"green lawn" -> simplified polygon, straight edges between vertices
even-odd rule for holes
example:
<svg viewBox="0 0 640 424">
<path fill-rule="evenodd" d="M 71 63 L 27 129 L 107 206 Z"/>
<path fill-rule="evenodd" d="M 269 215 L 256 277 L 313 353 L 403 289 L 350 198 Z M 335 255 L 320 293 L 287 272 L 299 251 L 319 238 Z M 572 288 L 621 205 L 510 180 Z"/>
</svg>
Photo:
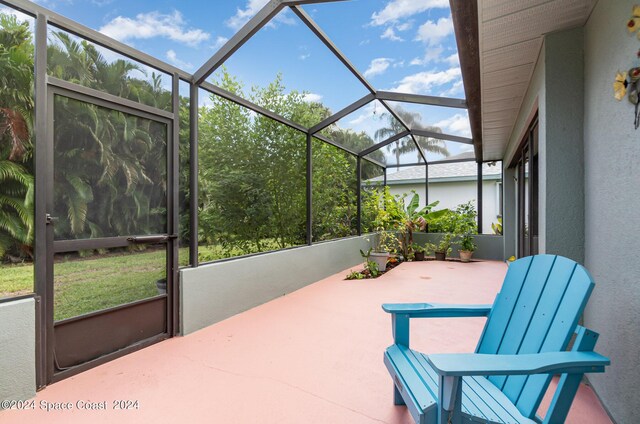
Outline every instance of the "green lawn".
<svg viewBox="0 0 640 424">
<path fill-rule="evenodd" d="M 54 266 L 54 317 L 56 321 L 128 303 L 157 295 L 156 281 L 165 278 L 165 250 L 114 253 L 106 255 L 97 255 L 81 258 L 71 255 L 57 259 Z M 34 293 L 34 275 L 33 264 L 2 265 L 0 267 L 0 298 Z M 248 253 L 237 249 L 230 251 L 217 246 L 199 246 L 200 260 L 209 261 Z M 181 248 L 179 254 L 181 267 L 188 263 L 188 248 Z M 276 243 L 266 243 L 270 248 L 277 249 Z"/>
<path fill-rule="evenodd" d="M 3 265 L 3 263 L 0 267 L 0 298 L 8 296 L 17 296 L 31 293 L 33 292 L 34 270 L 32 264 Z"/>
<path fill-rule="evenodd" d="M 128 303 L 157 295 L 156 281 L 166 277 L 166 254 L 164 250 L 157 251 L 109 256 L 99 258 L 79 259 L 74 259 L 54 264 L 54 317 L 56 321 L 67 318 Z"/>
<path fill-rule="evenodd" d="M 155 282 L 165 277 L 165 251 L 159 250 L 148 252 L 115 254 L 85 258 L 69 257 L 56 261 L 54 268 L 54 317 L 56 321 L 150 297 L 158 294 Z M 33 264 L 0 266 L 0 297 L 20 295 L 33 292 Z"/>
<path fill-rule="evenodd" d="M 71 256 L 57 260 L 54 266 L 54 317 L 56 321 L 150 297 L 158 294 L 155 282 L 165 277 L 165 250 L 130 252 L 81 258 Z M 12 265 L 0 265 L 0 298 L 32 293 L 34 289 L 34 276 L 33 263 Z M 180 249 L 181 265 L 187 264 L 188 256 L 188 249 Z"/>
</svg>

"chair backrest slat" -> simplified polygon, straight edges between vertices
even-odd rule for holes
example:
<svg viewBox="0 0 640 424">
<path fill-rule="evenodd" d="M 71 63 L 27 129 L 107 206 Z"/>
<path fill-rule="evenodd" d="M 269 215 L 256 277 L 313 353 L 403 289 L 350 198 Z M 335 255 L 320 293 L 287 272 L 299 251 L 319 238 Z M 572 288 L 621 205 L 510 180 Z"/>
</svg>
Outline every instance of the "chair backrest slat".
<svg viewBox="0 0 640 424">
<path fill-rule="evenodd" d="M 477 353 L 496 354 L 499 347 L 513 311 L 517 302 L 532 261 L 533 257 L 527 257 L 514 262 L 510 265 L 501 290 L 496 299 L 493 306 L 490 317 L 486 323 L 484 331 L 476 350 Z"/>
<path fill-rule="evenodd" d="M 552 255 L 540 255 L 521 259 L 511 264 L 506 276 L 502 291 L 497 298 L 492 312 L 486 324 L 484 333 L 478 345 L 477 352 L 492 354 L 517 354 L 559 351 L 565 350 L 593 288 L 593 282 L 587 271 L 581 266 L 569 259 Z M 489 379 L 511 400 L 525 416 L 533 417 L 550 381 L 550 376 L 540 375 L 528 378 L 521 376 L 493 376 Z"/>
<path fill-rule="evenodd" d="M 592 278 L 584 267 L 577 265 L 560 305 L 552 322 L 539 352 L 565 351 L 577 327 L 578 323 L 595 285 Z M 530 417 L 534 416 L 548 386 L 552 376 L 548 375 L 535 375 L 529 377 L 525 383 L 516 404 L 519 410 L 526 416 Z"/>
</svg>

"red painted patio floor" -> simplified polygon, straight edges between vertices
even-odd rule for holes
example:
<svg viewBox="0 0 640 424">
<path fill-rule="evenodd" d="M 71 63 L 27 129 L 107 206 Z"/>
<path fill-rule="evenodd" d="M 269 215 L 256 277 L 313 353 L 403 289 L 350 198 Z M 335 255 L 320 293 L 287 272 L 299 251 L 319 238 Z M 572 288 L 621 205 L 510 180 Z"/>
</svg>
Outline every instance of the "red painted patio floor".
<svg viewBox="0 0 640 424">
<path fill-rule="evenodd" d="M 53 385 L 37 394 L 35 411 L 5 411 L 0 414 L 1 423 L 279 423 L 412 423 L 405 407 L 392 404 L 392 384 L 382 361 L 383 350 L 391 343 L 390 317 L 381 310 L 380 303 L 426 301 L 449 303 L 492 303 L 506 271 L 505 264 L 498 262 L 478 262 L 467 264 L 452 262 L 405 263 L 377 280 L 345 281 L 343 272 L 190 335 L 169 340 L 132 354 Z M 468 319 L 412 320 L 412 346 L 424 352 L 473 352 L 485 319 Z M 574 402 L 567 423 L 611 423 L 591 388 L 583 386 Z M 37 409 L 41 402 L 72 402 L 75 410 L 45 412 Z M 107 403 L 107 411 L 78 411 L 75 404 L 78 400 Z M 121 411 L 112 409 L 112 401 L 138 401 L 138 409 Z"/>
</svg>

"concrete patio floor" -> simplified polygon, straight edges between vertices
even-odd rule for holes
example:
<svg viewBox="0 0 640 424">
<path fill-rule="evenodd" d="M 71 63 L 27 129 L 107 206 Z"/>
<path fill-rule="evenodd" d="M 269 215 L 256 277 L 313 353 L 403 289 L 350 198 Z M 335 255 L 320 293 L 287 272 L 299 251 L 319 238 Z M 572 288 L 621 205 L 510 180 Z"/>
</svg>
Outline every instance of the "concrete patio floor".
<svg viewBox="0 0 640 424">
<path fill-rule="evenodd" d="M 377 280 L 344 281 L 345 271 L 290 294 L 187 336 L 171 339 L 52 385 L 36 395 L 36 410 L 0 412 L 2 424 L 19 423 L 291 423 L 412 423 L 406 407 L 394 406 L 392 400 L 392 383 L 382 362 L 383 350 L 392 342 L 390 319 L 380 308 L 380 303 L 427 301 L 450 303 L 491 303 L 501 285 L 507 266 L 500 262 L 476 262 L 468 264 L 453 262 L 420 262 L 403 264 Z M 472 352 L 484 325 L 484 318 L 412 320 L 412 347 L 425 352 Z M 575 399 L 567 423 L 607 423 L 611 422 L 592 390 L 584 385 Z M 38 406 L 43 402 L 73 402 L 73 411 L 41 411 Z M 106 403 L 107 411 L 82 411 L 75 408 L 78 400 Z M 138 401 L 138 409 L 112 410 L 112 401 Z"/>
</svg>

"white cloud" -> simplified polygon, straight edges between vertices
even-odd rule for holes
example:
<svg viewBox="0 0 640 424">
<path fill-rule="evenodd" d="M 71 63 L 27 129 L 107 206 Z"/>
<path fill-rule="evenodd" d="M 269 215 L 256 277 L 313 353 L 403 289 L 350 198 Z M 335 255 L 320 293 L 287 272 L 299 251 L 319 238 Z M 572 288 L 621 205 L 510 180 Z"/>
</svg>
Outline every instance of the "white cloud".
<svg viewBox="0 0 640 424">
<path fill-rule="evenodd" d="M 32 17 L 12 8 L 3 6 L 4 5 L 0 4 L 0 13 L 7 15 L 11 15 L 16 17 L 19 22 L 26 22 L 28 25 L 32 33 L 35 33 L 35 19 Z"/>
<path fill-rule="evenodd" d="M 457 52 L 453 54 L 444 59 L 444 62 L 448 63 L 451 66 L 458 66 L 460 63 L 458 54 Z"/>
<path fill-rule="evenodd" d="M 311 58 L 311 54 L 309 53 L 305 53 L 300 55 L 299 54 L 299 59 L 303 61 L 309 58 L 310 56 Z"/>
<path fill-rule="evenodd" d="M 368 104 L 362 108 L 357 111 L 361 112 L 354 118 L 347 122 L 352 126 L 357 126 L 361 125 L 366 122 L 371 120 L 375 113 L 377 106 L 375 101 Z"/>
<path fill-rule="evenodd" d="M 364 73 L 364 77 L 372 77 L 383 74 L 390 66 L 393 62 L 393 59 L 387 58 L 377 58 L 372 60 L 368 68 Z"/>
<path fill-rule="evenodd" d="M 440 127 L 445 133 L 463 136 L 466 137 L 471 137 L 471 131 L 469 119 L 467 114 L 455 114 L 453 117 L 447 118 L 435 123 L 434 126 Z"/>
<path fill-rule="evenodd" d="M 430 20 L 426 22 L 419 27 L 417 35 L 415 39 L 417 41 L 421 41 L 425 43 L 429 46 L 434 46 L 438 44 L 448 36 L 453 34 L 454 29 L 452 19 L 443 17 L 436 22 Z"/>
<path fill-rule="evenodd" d="M 396 22 L 400 19 L 406 18 L 433 8 L 449 8 L 449 0 L 392 0 L 381 10 L 374 13 L 371 18 L 371 24 L 375 26 L 379 26 L 387 24 L 391 22 Z"/>
<path fill-rule="evenodd" d="M 349 121 L 348 123 L 353 126 L 357 126 L 362 124 L 370 120 L 371 118 L 369 114 L 365 113 L 364 113 Z"/>
<path fill-rule="evenodd" d="M 239 29 L 244 25 L 264 7 L 270 0 L 248 0 L 244 9 L 238 8 L 236 10 L 236 14 L 225 21 L 225 24 L 229 27 L 235 30 Z M 297 21 L 288 16 L 288 9 L 285 9 L 274 18 L 270 24 L 273 27 L 273 20 L 290 25 L 294 25 Z"/>
<path fill-rule="evenodd" d="M 237 30 L 241 27 L 247 22 L 263 7 L 270 1 L 268 0 L 249 0 L 246 5 L 245 9 L 237 8 L 235 15 L 230 18 L 225 22 L 227 26 Z"/>
<path fill-rule="evenodd" d="M 303 96 L 303 101 L 310 103 L 315 103 L 320 102 L 323 98 L 323 96 L 319 94 L 315 93 L 305 93 Z"/>
<path fill-rule="evenodd" d="M 396 34 L 394 28 L 392 27 L 388 27 L 383 33 L 380 37 L 382 39 L 388 39 L 391 41 L 404 41 L 404 39 Z"/>
<path fill-rule="evenodd" d="M 426 48 L 424 56 L 421 58 L 415 58 L 409 63 L 412 65 L 419 65 L 423 66 L 428 64 L 431 62 L 440 62 L 442 53 L 444 52 L 444 48 L 440 45 L 436 46 L 428 47 Z"/>
<path fill-rule="evenodd" d="M 412 28 L 413 26 L 413 21 L 409 21 L 398 25 L 396 25 L 396 29 L 400 31 L 406 31 Z"/>
<path fill-rule="evenodd" d="M 198 104 L 199 108 L 212 108 L 214 104 L 213 100 L 212 99 L 212 94 L 208 95 L 202 95 L 198 96 Z"/>
<path fill-rule="evenodd" d="M 0 5 L 0 13 L 7 15 L 11 15 L 16 17 L 19 21 L 29 21 L 33 24 L 34 19 L 31 17 L 16 10 L 12 8 L 6 7 L 1 4 Z"/>
<path fill-rule="evenodd" d="M 193 69 L 193 65 L 178 58 L 176 52 L 171 49 L 166 52 L 166 58 L 173 64 L 179 68 L 185 69 L 186 70 Z"/>
<path fill-rule="evenodd" d="M 229 39 L 227 37 L 219 36 L 218 36 L 215 41 L 215 42 L 212 47 L 214 49 L 218 49 L 222 47 Z"/>
<path fill-rule="evenodd" d="M 454 83 L 451 88 L 447 90 L 440 94 L 442 96 L 447 97 L 451 97 L 459 95 L 462 95 L 464 98 L 464 86 L 463 81 L 464 80 L 460 79 Z"/>
<path fill-rule="evenodd" d="M 134 18 L 119 16 L 115 18 L 100 29 L 102 33 L 118 40 L 123 41 L 134 39 L 148 39 L 158 37 L 165 38 L 192 46 L 195 46 L 204 41 L 210 39 L 210 34 L 200 29 L 190 28 L 186 28 L 186 23 L 182 15 L 178 10 L 170 14 L 163 14 L 157 11 L 139 14 Z"/>
<path fill-rule="evenodd" d="M 405 93 L 418 94 L 429 94 L 434 87 L 439 87 L 451 83 L 455 83 L 461 79 L 461 71 L 459 67 L 455 67 L 444 71 L 430 72 L 422 72 L 407 76 L 400 81 L 397 86 L 391 89 L 392 91 Z"/>
</svg>

